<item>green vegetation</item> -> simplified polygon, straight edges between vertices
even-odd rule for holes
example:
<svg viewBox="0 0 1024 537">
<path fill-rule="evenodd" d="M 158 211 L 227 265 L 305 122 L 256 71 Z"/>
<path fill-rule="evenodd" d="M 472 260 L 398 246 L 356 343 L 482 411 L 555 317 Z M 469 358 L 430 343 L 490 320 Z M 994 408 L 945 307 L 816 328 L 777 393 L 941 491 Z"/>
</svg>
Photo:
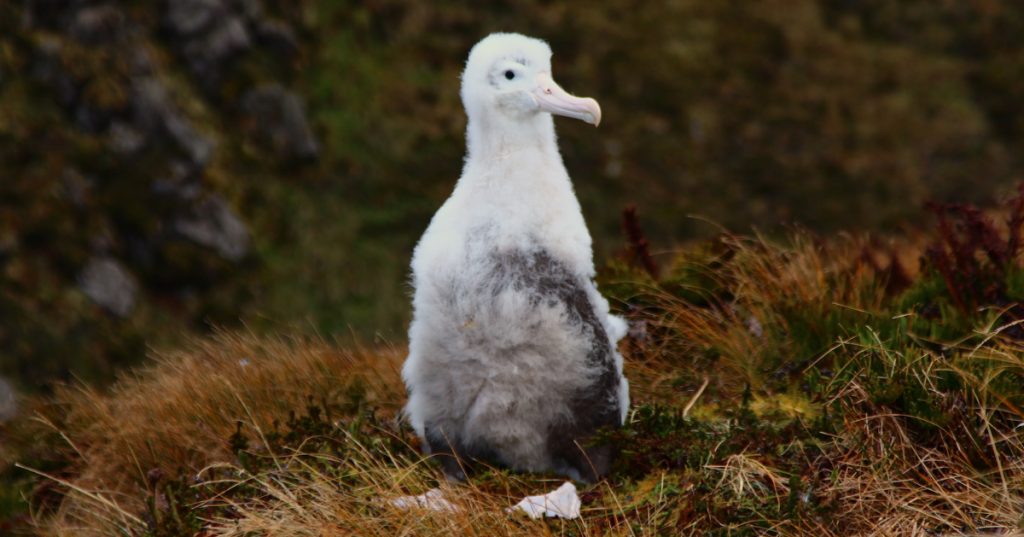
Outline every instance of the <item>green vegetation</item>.
<svg viewBox="0 0 1024 537">
<path fill-rule="evenodd" d="M 581 9 L 532 1 L 480 9 L 470 2 L 415 5 L 392 1 L 355 4 L 307 0 L 265 7 L 248 29 L 252 45 L 225 57 L 212 75 L 189 54 L 189 37 L 168 29 L 168 3 L 114 2 L 113 26 L 96 37 L 75 23 L 79 7 L 49 8 L 45 1 L 0 6 L 0 284 L 2 369 L 25 389 L 43 387 L 53 378 L 111 379 L 122 365 L 139 362 L 147 346 L 175 345 L 187 334 L 243 323 L 248 328 L 400 340 L 408 315 L 406 280 L 410 249 L 461 170 L 463 119 L 457 92 L 459 71 L 469 46 L 494 30 L 523 30 L 551 41 L 559 78 L 569 90 L 599 98 L 608 118 L 598 131 L 569 122 L 559 124 L 562 148 L 602 258 L 611 258 L 622 243 L 618 214 L 626 201 L 637 202 L 653 243 L 663 245 L 709 236 L 715 229 L 686 215 L 695 214 L 736 230 L 755 225 L 772 235 L 792 221 L 818 229 L 890 230 L 921 219 L 925 200 L 979 201 L 1005 190 L 1016 175 L 1022 150 L 1019 59 L 1024 48 L 1024 9 L 1015 3 L 847 2 L 808 0 L 775 4 L 676 2 L 639 8 L 614 0 Z M 228 261 L 208 246 L 167 238 L 168 224 L 192 203 L 154 192 L 154 181 L 177 177 L 182 157 L 203 163 L 184 180 L 206 198 L 220 195 L 248 228 L 252 244 L 244 261 Z M 139 50 L 194 136 L 160 138 L 129 159 L 111 148 L 118 132 L 110 123 L 130 121 Z M 295 158 L 243 106 L 248 89 L 275 82 L 302 97 L 319 150 L 317 159 Z M 137 306 L 126 319 L 111 318 L 82 294 L 76 281 L 92 255 L 110 255 L 139 282 Z M 258 37 L 266 24 L 284 25 L 292 33 Z M 203 148 L 197 137 L 214 143 L 207 161 Z"/>
<path fill-rule="evenodd" d="M 1020 531 L 1024 469 L 1024 365 L 1017 307 L 1008 296 L 1023 270 L 1013 233 L 967 206 L 952 210 L 934 236 L 901 244 L 899 251 L 929 258 L 915 274 L 890 249 L 849 237 L 821 241 L 800 233 L 784 243 L 725 235 L 680 253 L 659 281 L 623 263 L 607 269 L 601 280 L 635 328 L 623 345 L 634 405 L 625 428 L 603 433 L 620 451 L 608 480 L 582 488 L 582 519 L 534 521 L 502 511 L 523 496 L 555 488 L 556 476 L 519 475 L 479 464 L 466 485 L 445 486 L 439 468 L 419 456 L 418 439 L 396 420 L 404 392 L 398 373 L 404 354 L 401 348 L 342 350 L 317 340 L 221 334 L 157 358 L 156 363 L 117 384 L 109 395 L 89 387 L 64 390 L 40 409 L 41 421 L 17 423 L 15 457 L 33 470 L 8 469 L 8 474 L 33 483 L 34 530 L 51 536 L 75 530 L 152 536 L 319 534 L 629 535 L 899 535 Z M 397 509 L 386 500 L 407 494 L 419 494 L 439 485 L 461 510 L 455 513 Z M 977 270 L 970 286 L 947 285 L 940 255 L 969 262 Z M 1024 196 L 1011 201 L 1007 222 L 1021 222 Z M 982 241 L 964 241 L 982 220 L 992 225 Z M 1014 261 L 1000 265 L 982 249 L 1004 252 Z M 959 310 L 956 300 L 975 306 Z"/>
</svg>

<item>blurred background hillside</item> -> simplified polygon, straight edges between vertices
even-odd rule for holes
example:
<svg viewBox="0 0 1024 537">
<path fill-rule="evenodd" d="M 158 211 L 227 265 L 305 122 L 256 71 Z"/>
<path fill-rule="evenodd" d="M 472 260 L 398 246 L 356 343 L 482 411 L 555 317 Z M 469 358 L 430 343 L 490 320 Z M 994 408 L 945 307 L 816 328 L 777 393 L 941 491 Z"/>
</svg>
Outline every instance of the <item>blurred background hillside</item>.
<svg viewBox="0 0 1024 537">
<path fill-rule="evenodd" d="M 42 390 L 53 379 L 109 380 L 119 367 L 140 361 L 147 347 L 173 344 L 185 335 L 225 326 L 402 341 L 408 314 L 407 268 L 411 248 L 460 173 L 464 124 L 457 79 L 469 47 L 490 31 L 518 31 L 546 39 L 553 47 L 555 77 L 571 92 L 598 98 L 606 116 L 600 129 L 559 120 L 561 147 L 595 239 L 598 264 L 621 249 L 620 211 L 635 201 L 652 242 L 663 248 L 714 233 L 717 228 L 687 215 L 696 214 L 732 229 L 777 230 L 796 222 L 818 231 L 850 230 L 887 232 L 918 225 L 927 199 L 988 202 L 1018 181 L 1024 129 L 1024 6 L 1009 0 L 796 0 L 753 2 L 683 0 L 645 3 L 611 0 L 574 5 L 528 0 L 493 3 L 485 10 L 475 2 L 194 0 L 142 1 L 0 1 L 0 375 L 26 391 Z"/>
</svg>

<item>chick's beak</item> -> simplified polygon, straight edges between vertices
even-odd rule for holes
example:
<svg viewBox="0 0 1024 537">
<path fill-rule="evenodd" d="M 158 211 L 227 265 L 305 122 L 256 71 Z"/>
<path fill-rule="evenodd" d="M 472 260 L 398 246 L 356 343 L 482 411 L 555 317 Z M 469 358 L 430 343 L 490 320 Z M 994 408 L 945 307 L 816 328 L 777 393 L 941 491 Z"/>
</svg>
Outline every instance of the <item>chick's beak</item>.
<svg viewBox="0 0 1024 537">
<path fill-rule="evenodd" d="M 583 98 L 572 96 L 564 90 L 554 81 L 549 73 L 544 72 L 537 75 L 537 86 L 532 93 L 540 109 L 555 115 L 559 115 L 577 119 L 598 126 L 601 120 L 601 110 L 597 101 L 591 98 Z"/>
</svg>

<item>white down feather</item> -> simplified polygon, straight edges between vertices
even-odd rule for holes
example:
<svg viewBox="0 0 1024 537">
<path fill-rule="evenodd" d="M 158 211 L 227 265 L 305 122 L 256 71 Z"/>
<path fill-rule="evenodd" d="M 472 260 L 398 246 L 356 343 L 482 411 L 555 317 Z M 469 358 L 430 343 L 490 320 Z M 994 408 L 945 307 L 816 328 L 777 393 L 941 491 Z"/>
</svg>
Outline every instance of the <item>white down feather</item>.
<svg viewBox="0 0 1024 537">
<path fill-rule="evenodd" d="M 531 301 L 522 291 L 494 280 L 495 260 L 503 253 L 544 251 L 586 282 L 586 293 L 606 332 L 620 382 L 617 396 L 622 420 L 628 408 L 628 383 L 622 375 L 622 359 L 614 344 L 626 334 L 626 322 L 609 314 L 608 302 L 595 289 L 591 238 L 557 147 L 552 114 L 532 111 L 522 91 L 507 89 L 492 71 L 500 73 L 510 58 L 525 65 L 525 85 L 533 72 L 550 72 L 551 49 L 542 41 L 515 34 L 492 34 L 472 49 L 463 77 L 462 96 L 468 117 L 466 162 L 453 192 L 436 213 L 414 251 L 412 269 L 414 317 L 409 331 L 410 349 L 402 373 L 411 395 L 404 411 L 416 432 L 423 438 L 427 422 L 466 443 L 496 446 L 501 462 L 519 470 L 536 471 L 559 470 L 545 451 L 545 427 L 559 419 L 572 419 L 568 398 L 575 390 L 585 388 L 599 374 L 582 359 L 591 345 L 570 322 L 564 304 Z"/>
</svg>

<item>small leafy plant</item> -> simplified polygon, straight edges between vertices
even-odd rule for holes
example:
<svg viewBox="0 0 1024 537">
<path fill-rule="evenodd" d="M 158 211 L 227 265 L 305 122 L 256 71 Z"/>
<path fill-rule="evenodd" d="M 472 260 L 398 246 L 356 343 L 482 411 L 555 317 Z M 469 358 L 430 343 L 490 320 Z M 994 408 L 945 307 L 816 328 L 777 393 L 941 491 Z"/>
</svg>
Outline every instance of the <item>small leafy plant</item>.
<svg viewBox="0 0 1024 537">
<path fill-rule="evenodd" d="M 928 209 L 936 216 L 938 239 L 927 248 L 923 259 L 927 272 L 938 276 L 944 284 L 946 295 L 962 316 L 972 316 L 981 307 L 995 307 L 1001 310 L 1000 317 L 1009 323 L 1024 318 L 1024 309 L 1018 301 L 1022 275 L 1019 262 L 1022 246 L 1022 227 L 1024 223 L 1024 183 L 1018 187 L 1018 194 L 1006 202 L 1006 217 L 1000 226 L 985 212 L 970 204 L 929 204 Z M 1010 329 L 1009 334 L 1019 338 L 1024 337 L 1024 330 Z M 937 315 L 935 309 L 925 309 L 925 315 Z"/>
</svg>

